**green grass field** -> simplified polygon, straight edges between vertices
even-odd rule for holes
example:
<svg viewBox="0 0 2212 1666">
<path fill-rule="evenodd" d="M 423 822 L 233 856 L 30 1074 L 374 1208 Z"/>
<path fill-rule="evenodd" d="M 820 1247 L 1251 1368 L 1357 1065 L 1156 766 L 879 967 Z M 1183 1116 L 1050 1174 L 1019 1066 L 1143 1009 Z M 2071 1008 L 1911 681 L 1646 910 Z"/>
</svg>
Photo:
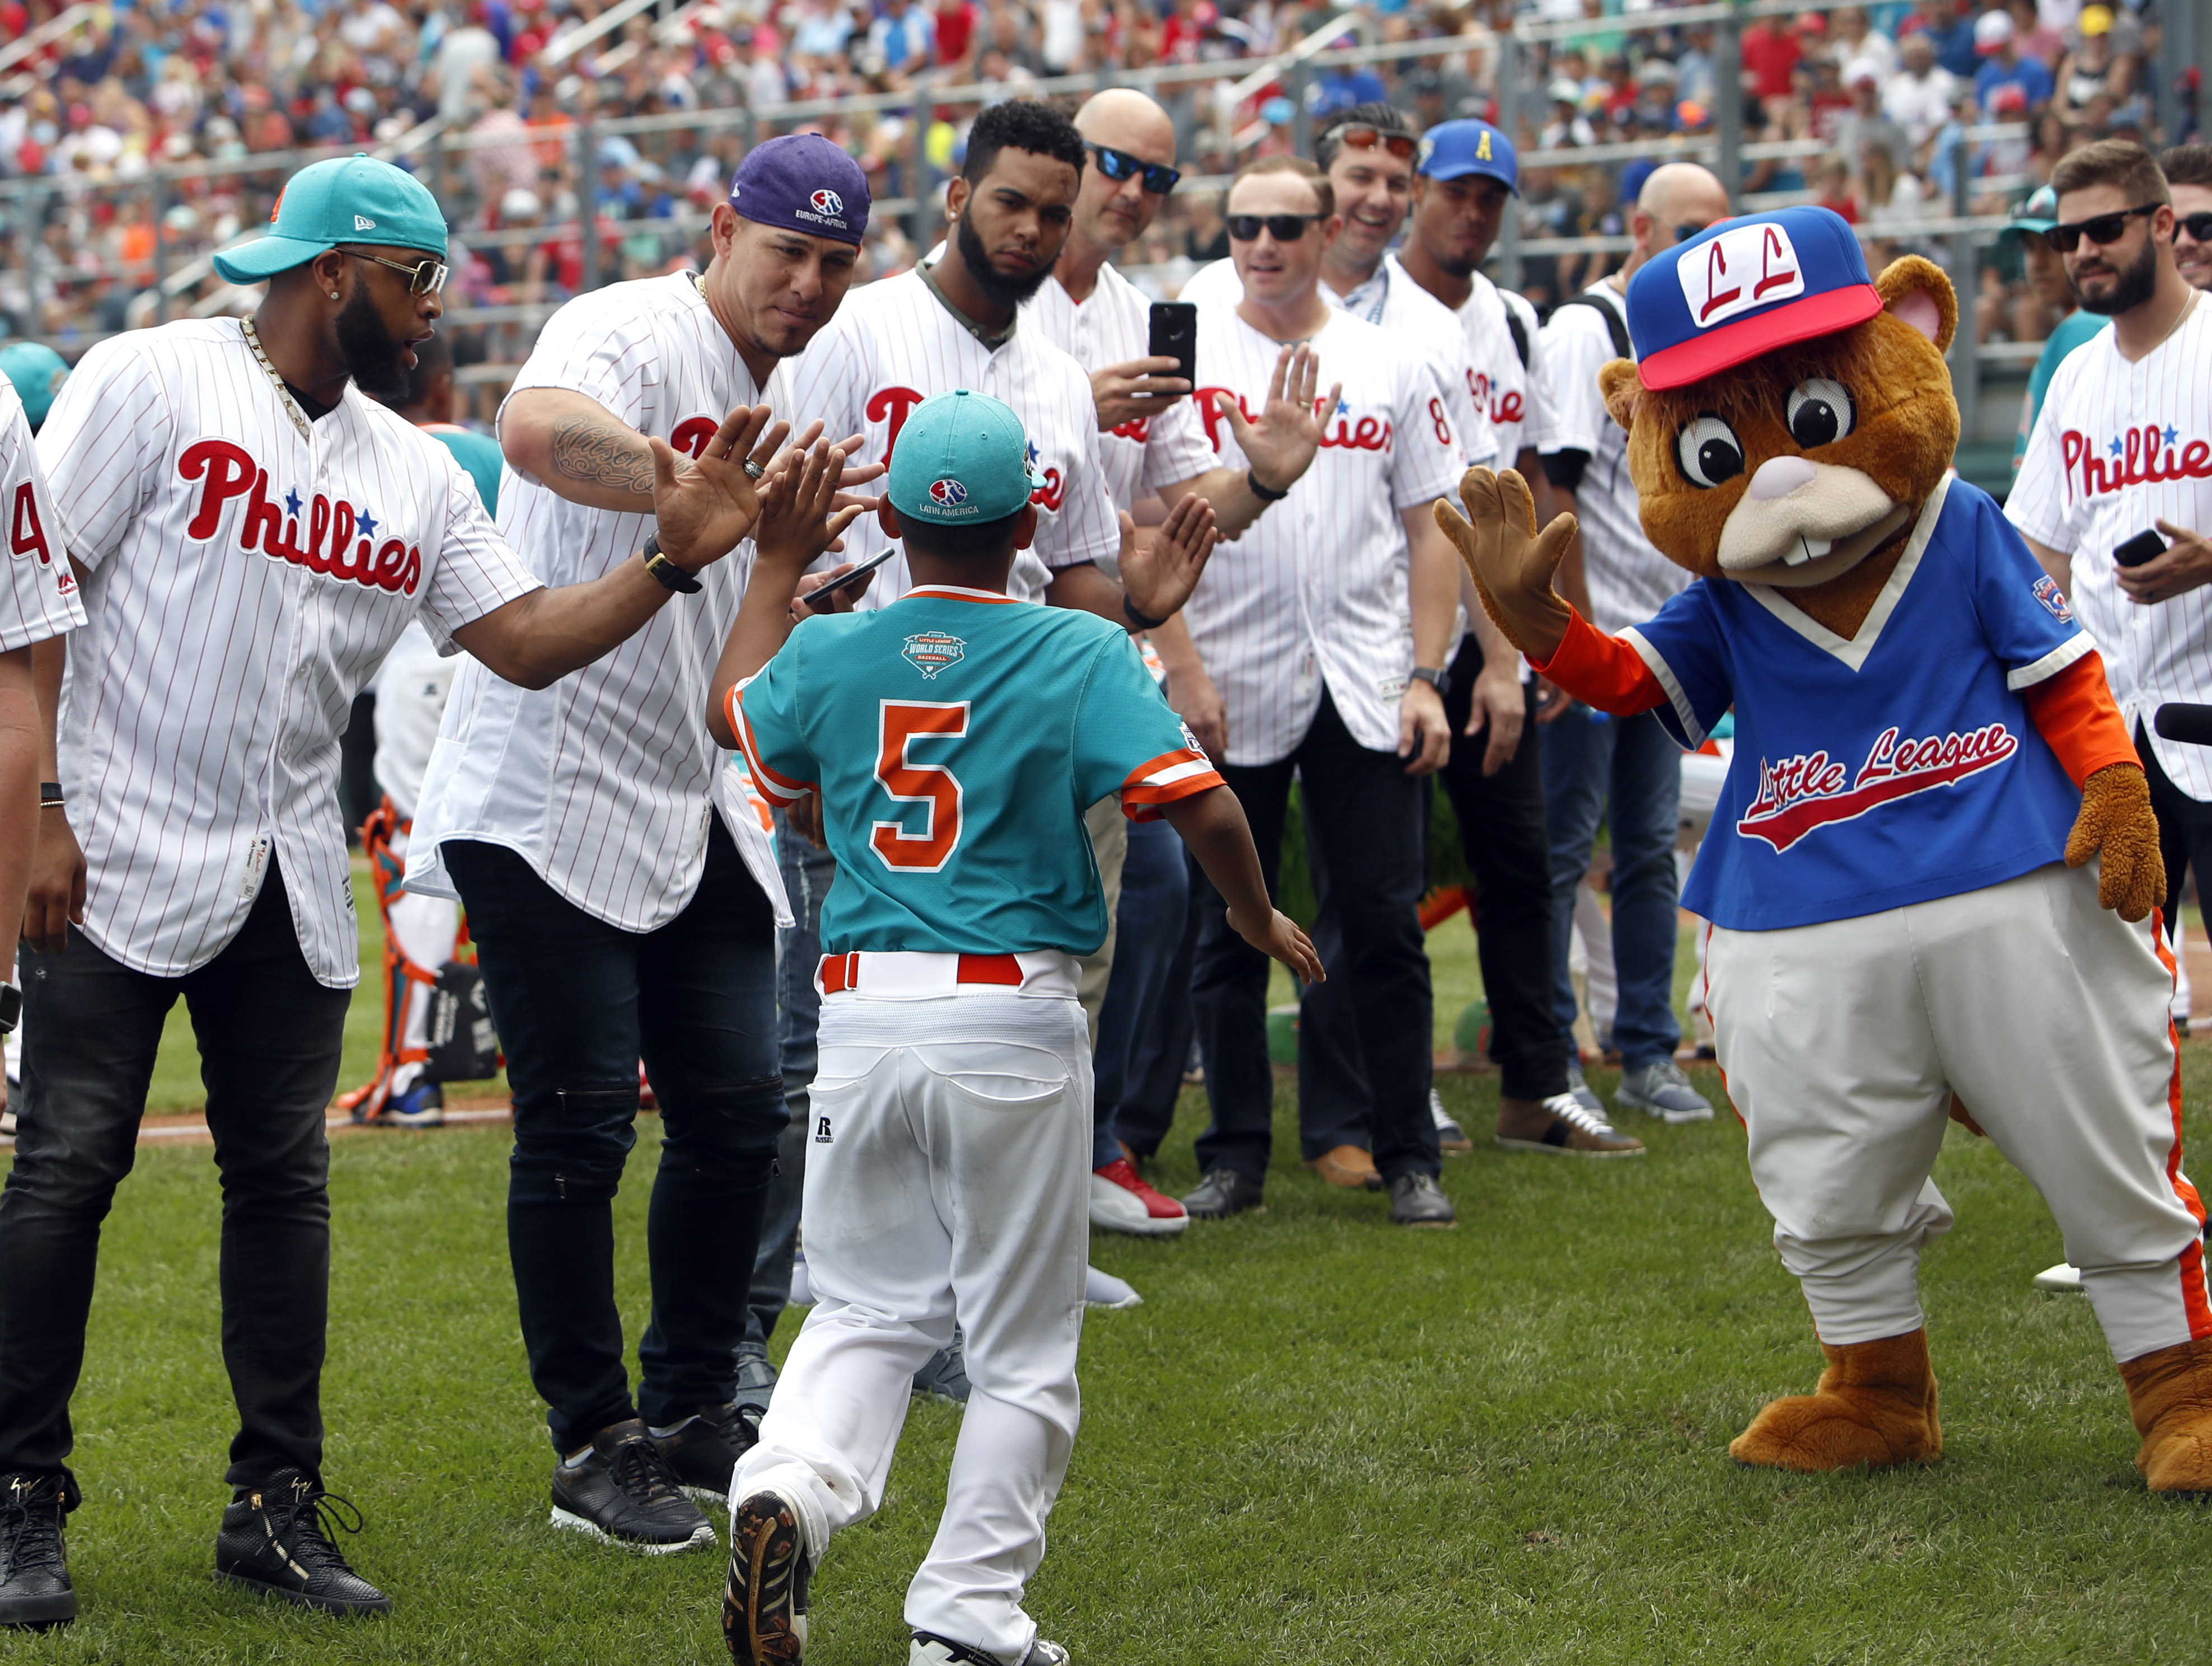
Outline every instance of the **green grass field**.
<svg viewBox="0 0 2212 1666">
<path fill-rule="evenodd" d="M 1267 1212 L 1159 1243 L 1100 1238 L 1094 1258 L 1143 1291 L 1143 1308 L 1091 1317 L 1083 1359 L 1086 1420 L 1031 1608 L 1084 1663 L 2096 1661 L 2201 1658 L 2212 1632 L 2197 1591 L 2212 1542 L 2205 1507 L 2148 1496 L 2136 1479 L 2124 1397 L 2085 1303 L 2029 1291 L 2059 1243 L 2037 1199 L 1988 1147 L 1954 1132 L 1938 1174 L 1961 1219 L 1926 1266 L 1949 1450 L 1929 1470 L 1811 1480 L 1733 1468 L 1723 1444 L 1771 1393 L 1808 1386 L 1819 1365 L 1799 1298 L 1771 1254 L 1735 1123 L 1647 1129 L 1648 1160 L 1589 1165 L 1483 1151 L 1446 1165 L 1463 1224 L 1449 1234 L 1389 1229 L 1379 1198 L 1333 1192 L 1299 1171 L 1285 1116 Z M 549 1530 L 542 1487 L 550 1456 L 523 1368 L 502 1243 L 503 1132 L 489 1128 L 349 1138 L 335 1146 L 336 1281 L 328 1392 L 331 1483 L 362 1505 L 369 1525 L 350 1548 L 400 1606 L 382 1622 L 313 1621 L 216 1587 L 209 1572 L 229 1419 L 213 1300 L 217 1200 L 205 1147 L 145 1151 L 108 1226 L 75 1456 L 87 1497 L 71 1543 L 86 1617 L 69 1633 L 0 1639 L 0 1659 L 121 1662 L 713 1662 L 718 1556 L 629 1559 Z M 883 1514 L 842 1538 L 814 1584 L 820 1666 L 902 1663 L 901 1592 L 931 1533 L 959 1414 L 917 1406 Z M 651 1140 L 621 1198 L 623 1291 L 633 1333 L 643 1313 L 642 1209 Z M 1188 1185 L 1200 1105 L 1188 1097 L 1162 1182 Z M 1493 1104 L 1494 1079 L 1453 1078 L 1443 1091 L 1476 1127 Z M 2212 1082 L 2191 1049 L 2191 1110 Z"/>
</svg>

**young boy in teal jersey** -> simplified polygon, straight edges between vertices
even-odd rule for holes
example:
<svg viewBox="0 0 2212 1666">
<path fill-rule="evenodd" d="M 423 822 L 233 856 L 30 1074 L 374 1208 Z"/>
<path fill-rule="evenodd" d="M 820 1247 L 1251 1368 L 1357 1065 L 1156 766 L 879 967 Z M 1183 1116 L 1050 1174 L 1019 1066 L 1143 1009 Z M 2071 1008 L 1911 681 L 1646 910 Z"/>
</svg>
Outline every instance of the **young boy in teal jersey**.
<svg viewBox="0 0 2212 1666">
<path fill-rule="evenodd" d="M 796 1663 L 804 1646 L 807 1578 L 835 1534 L 878 1508 L 915 1369 L 963 1326 L 971 1389 L 936 1541 L 907 1594 L 911 1666 L 1054 1666 L 1066 1660 L 1021 1608 L 1079 1422 L 1075 1371 L 1086 1261 L 1091 1072 L 1074 963 L 1104 939 L 1105 905 L 1082 817 L 1089 805 L 1118 792 L 1127 815 L 1169 820 L 1227 901 L 1232 926 L 1304 979 L 1322 975 L 1306 935 L 1270 904 L 1243 810 L 1160 693 L 1127 633 L 1090 613 L 1014 602 L 1004 586 L 1037 521 L 1022 424 L 1000 402 L 964 390 L 926 400 L 907 419 L 891 462 L 882 526 L 903 541 L 915 588 L 884 609 L 789 622 L 805 557 L 851 519 L 828 511 L 842 456 L 821 448 L 770 487 L 751 582 L 715 679 L 713 726 L 723 744 L 741 745 L 761 791 L 787 807 L 815 793 L 838 874 L 823 911 L 822 1015 L 803 1220 L 815 1304 L 734 1484 L 725 1637 L 740 1663 Z M 1211 508 L 1193 494 L 1159 531 L 1176 561 L 1201 566 L 1215 539 Z M 777 520 L 818 530 L 805 542 L 781 537 Z"/>
</svg>

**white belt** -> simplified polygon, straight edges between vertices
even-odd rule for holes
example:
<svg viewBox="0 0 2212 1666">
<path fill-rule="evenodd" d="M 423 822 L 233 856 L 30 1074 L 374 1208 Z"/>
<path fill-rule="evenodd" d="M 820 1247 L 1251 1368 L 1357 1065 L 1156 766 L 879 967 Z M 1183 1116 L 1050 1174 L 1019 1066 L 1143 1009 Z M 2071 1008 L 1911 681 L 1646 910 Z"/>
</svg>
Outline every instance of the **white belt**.
<svg viewBox="0 0 2212 1666">
<path fill-rule="evenodd" d="M 1074 958 L 1060 951 L 988 955 L 914 952 L 854 952 L 842 955 L 825 955 L 817 967 L 816 988 L 825 998 L 849 993 L 871 999 L 918 1000 L 957 995 L 1010 994 L 1029 998 L 1076 999 L 1080 970 Z"/>
</svg>

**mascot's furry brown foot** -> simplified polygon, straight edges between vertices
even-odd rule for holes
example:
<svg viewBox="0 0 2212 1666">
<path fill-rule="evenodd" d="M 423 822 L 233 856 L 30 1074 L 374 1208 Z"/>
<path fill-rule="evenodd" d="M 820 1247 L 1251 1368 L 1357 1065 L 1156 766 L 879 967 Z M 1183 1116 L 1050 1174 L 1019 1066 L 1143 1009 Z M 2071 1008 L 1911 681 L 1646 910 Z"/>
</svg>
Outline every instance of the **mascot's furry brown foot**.
<svg viewBox="0 0 2212 1666">
<path fill-rule="evenodd" d="M 1437 514 L 1504 633 L 1567 693 L 1619 716 L 1649 711 L 1692 747 L 1729 710 L 1737 726 L 1731 772 L 1683 900 L 1712 924 L 1706 963 L 1717 1048 L 1783 1261 L 1801 1282 L 1828 1366 L 1815 1392 L 1770 1403 L 1730 1448 L 1741 1462 L 1812 1471 L 1931 1461 L 1942 1453 L 1936 1389 L 1916 1285 L 1920 1250 L 1953 1219 L 1929 1174 L 1951 1114 L 1993 1140 L 2047 1199 L 2128 1387 L 2146 1480 L 2160 1492 L 2212 1491 L 2212 1315 L 2203 1262 L 2203 1207 L 2180 1165 L 2178 1057 L 2166 1012 L 2172 970 L 2149 917 L 2166 885 L 2145 779 L 2089 638 L 1990 498 L 1948 474 L 1960 427 L 1944 359 L 1957 302 L 1939 269 L 1908 257 L 1871 282 L 1850 229 L 1825 209 L 1790 209 L 1724 222 L 1646 263 L 1629 283 L 1627 314 L 1638 359 L 1607 364 L 1601 384 L 1626 441 L 1644 532 L 1659 551 L 1698 576 L 1650 621 L 1614 638 L 1600 634 L 1556 595 L 1552 575 L 1577 529 L 1570 515 L 1538 532 L 1523 480 L 1477 468 Z"/>
</svg>

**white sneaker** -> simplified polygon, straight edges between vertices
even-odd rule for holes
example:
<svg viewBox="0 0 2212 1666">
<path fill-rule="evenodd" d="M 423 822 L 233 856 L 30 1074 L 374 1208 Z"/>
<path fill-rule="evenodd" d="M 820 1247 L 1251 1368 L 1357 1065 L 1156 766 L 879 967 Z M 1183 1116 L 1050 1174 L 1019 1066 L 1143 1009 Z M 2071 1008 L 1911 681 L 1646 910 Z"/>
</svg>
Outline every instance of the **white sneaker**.
<svg viewBox="0 0 2212 1666">
<path fill-rule="evenodd" d="M 908 1666 L 1007 1666 L 1001 1657 L 927 1633 L 915 1633 L 911 1640 Z M 1067 1666 L 1071 1657 L 1064 1645 L 1037 1637 L 1018 1666 Z"/>
<path fill-rule="evenodd" d="M 2084 1293 L 2084 1286 L 2080 1269 L 2068 1263 L 2063 1262 L 2039 1273 L 2033 1280 L 2033 1286 L 2038 1290 L 2062 1293 Z"/>
<path fill-rule="evenodd" d="M 1142 1297 L 1125 1281 L 1090 1265 L 1086 1269 L 1086 1305 L 1113 1310 L 1126 1310 L 1141 1304 Z"/>
<path fill-rule="evenodd" d="M 1182 1232 L 1188 1225 L 1188 1213 L 1180 1203 L 1164 1195 L 1143 1179 L 1127 1158 L 1120 1158 L 1093 1171 L 1089 1179 L 1089 1220 L 1094 1229 L 1140 1236 L 1169 1236 Z"/>
</svg>

